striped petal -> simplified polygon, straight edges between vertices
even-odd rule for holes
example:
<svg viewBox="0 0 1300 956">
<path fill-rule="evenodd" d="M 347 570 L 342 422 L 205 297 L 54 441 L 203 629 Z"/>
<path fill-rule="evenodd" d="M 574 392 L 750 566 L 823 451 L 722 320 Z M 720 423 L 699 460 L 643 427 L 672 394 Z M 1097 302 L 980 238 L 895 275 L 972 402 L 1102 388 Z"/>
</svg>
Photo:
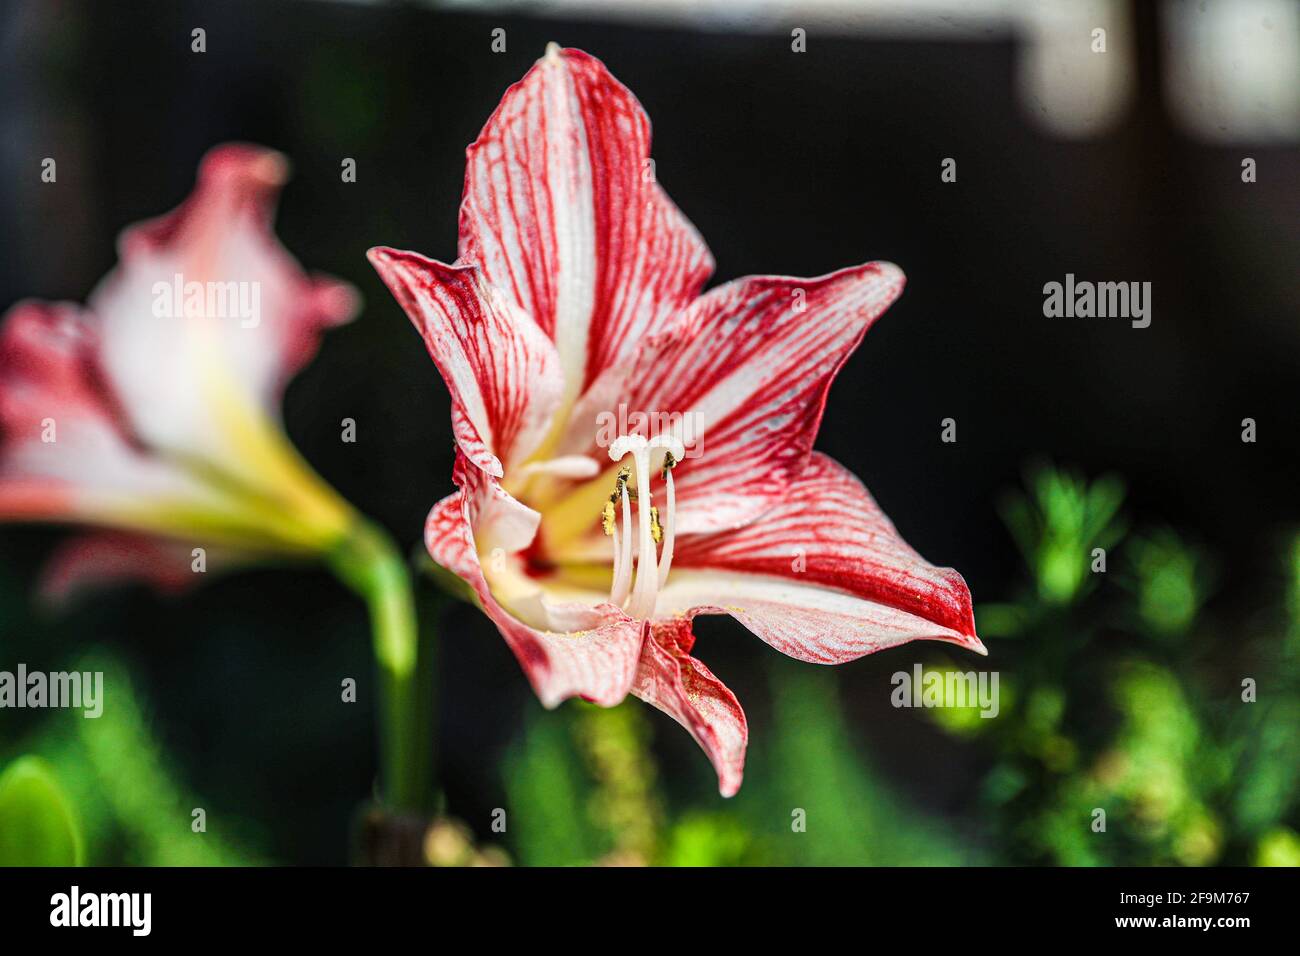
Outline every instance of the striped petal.
<svg viewBox="0 0 1300 956">
<path fill-rule="evenodd" d="M 985 648 L 976 636 L 970 594 L 960 573 L 929 564 L 906 544 L 857 478 L 830 458 L 814 453 L 806 471 L 787 488 L 779 504 L 743 529 L 679 539 L 668 586 L 659 594 L 658 614 L 728 613 L 778 650 L 796 659 L 819 663 L 840 663 L 915 639 L 948 641 L 982 654 Z"/>
<path fill-rule="evenodd" d="M 806 468 L 832 379 L 871 325 L 899 295 L 906 279 L 896 266 L 878 261 L 817 278 L 752 277 L 721 285 L 698 300 L 673 330 L 655 339 L 627 366 L 607 371 L 575 408 L 570 428 L 560 447 L 561 454 L 591 453 L 594 420 L 617 415 L 619 406 L 680 421 L 679 436 L 687 447 L 687 457 L 676 470 L 678 535 L 701 533 L 741 526 L 775 504 L 789 483 Z M 604 478 L 595 486 L 598 491 L 610 483 Z"/>
<path fill-rule="evenodd" d="M 695 640 L 689 619 L 679 618 L 654 624 L 645 642 L 632 691 L 635 696 L 665 712 L 687 730 L 707 754 L 717 773 L 720 793 L 725 797 L 733 796 L 741 786 L 748 736 L 746 717 L 733 693 L 700 662 L 689 655 Z"/>
<path fill-rule="evenodd" d="M 595 59 L 578 50 L 561 50 L 553 45 L 523 79 L 511 87 L 467 154 L 467 172 L 460 221 L 460 258 L 481 267 L 489 283 L 501 291 L 555 340 L 564 374 L 566 403 L 572 401 L 603 369 L 627 361 L 644 337 L 661 329 L 694 298 L 713 270 L 712 258 L 699 235 L 658 186 L 649 157 L 651 125 L 634 96 Z"/>
<path fill-rule="evenodd" d="M 619 703 L 631 689 L 640 656 L 644 627 L 609 604 L 592 608 L 561 608 L 558 616 L 571 615 L 560 630 L 541 630 L 522 621 L 499 603 L 489 585 L 478 555 L 485 542 L 475 540 L 480 530 L 492 545 L 506 551 L 524 547 L 536 530 L 537 515 L 509 497 L 493 478 L 476 467 L 468 467 L 464 455 L 458 455 L 455 478 L 460 490 L 436 504 L 428 518 L 425 531 L 426 545 L 435 562 L 456 574 L 473 588 L 483 609 L 497 627 L 515 655 L 543 705 L 550 708 L 575 695 L 607 707 Z"/>
<path fill-rule="evenodd" d="M 381 248 L 370 250 L 370 260 L 419 331 L 451 394 L 453 425 L 459 447 L 473 463 L 495 477 L 502 477 L 505 468 L 524 460 L 537 447 L 560 400 L 562 381 L 555 347 L 530 316 L 488 286 L 475 266 L 448 266 L 414 253 Z"/>
</svg>

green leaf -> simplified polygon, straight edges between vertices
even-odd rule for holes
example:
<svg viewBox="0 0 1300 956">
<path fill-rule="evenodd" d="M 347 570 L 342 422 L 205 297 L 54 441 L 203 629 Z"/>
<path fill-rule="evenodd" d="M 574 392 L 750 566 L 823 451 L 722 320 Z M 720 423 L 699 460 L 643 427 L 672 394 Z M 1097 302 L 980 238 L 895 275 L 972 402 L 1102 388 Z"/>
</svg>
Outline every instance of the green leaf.
<svg viewBox="0 0 1300 956">
<path fill-rule="evenodd" d="M 0 778 L 0 866 L 76 866 L 82 863 L 82 838 L 70 804 L 46 762 L 37 757 L 25 756 L 13 762 Z"/>
</svg>

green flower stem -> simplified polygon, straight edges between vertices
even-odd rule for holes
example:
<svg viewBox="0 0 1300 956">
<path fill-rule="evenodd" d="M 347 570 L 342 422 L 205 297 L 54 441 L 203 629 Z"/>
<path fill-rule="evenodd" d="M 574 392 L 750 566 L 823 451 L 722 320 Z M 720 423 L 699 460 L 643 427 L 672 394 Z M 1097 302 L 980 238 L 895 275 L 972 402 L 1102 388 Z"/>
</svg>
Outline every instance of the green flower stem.
<svg viewBox="0 0 1300 956">
<path fill-rule="evenodd" d="M 380 795 L 388 810 L 418 812 L 425 810 L 431 788 L 432 728 L 428 688 L 431 683 L 433 620 L 427 620 L 423 635 L 419 631 L 408 568 L 388 536 L 376 526 L 362 522 L 335 553 L 333 565 L 340 577 L 365 601 L 370 613 L 374 652 L 380 675 L 379 740 L 381 755 Z"/>
</svg>

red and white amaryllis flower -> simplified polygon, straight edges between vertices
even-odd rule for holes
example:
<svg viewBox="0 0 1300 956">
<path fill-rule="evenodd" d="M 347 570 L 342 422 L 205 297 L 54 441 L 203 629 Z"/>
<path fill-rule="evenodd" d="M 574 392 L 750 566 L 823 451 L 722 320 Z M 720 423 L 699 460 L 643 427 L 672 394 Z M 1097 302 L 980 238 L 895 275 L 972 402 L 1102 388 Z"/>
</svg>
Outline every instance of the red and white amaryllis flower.
<svg viewBox="0 0 1300 956">
<path fill-rule="evenodd" d="M 958 572 L 928 564 L 903 541 L 856 477 L 812 447 L 832 378 L 869 327 L 903 289 L 904 275 L 892 264 L 873 262 L 816 278 L 748 277 L 700 293 L 714 266 L 704 242 L 649 174 L 650 124 L 636 99 L 592 56 L 552 46 L 521 82 L 511 87 L 469 152 L 457 262 L 449 266 L 413 253 L 377 247 L 369 257 L 421 333 L 449 389 L 457 448 L 456 493 L 436 504 L 427 520 L 426 541 L 433 559 L 467 582 L 516 655 L 545 706 L 575 695 L 609 706 L 631 693 L 668 713 L 692 733 L 714 763 L 724 796 L 740 786 L 747 740 L 746 718 L 734 696 L 692 653 L 696 614 L 730 614 L 774 648 L 801 660 L 831 665 L 919 638 L 946 641 L 983 653 L 974 628 L 969 591 Z M 630 408 L 670 423 L 666 429 L 634 428 L 608 438 L 609 421 L 631 421 Z M 689 457 L 686 422 L 700 439 L 703 454 Z"/>
<path fill-rule="evenodd" d="M 351 319 L 359 302 L 352 288 L 334 279 L 306 275 L 271 232 L 275 201 L 289 171 L 284 157 L 268 149 L 233 144 L 215 148 L 201 163 L 196 190 L 168 215 L 127 228 L 119 239 L 120 263 L 91 293 L 87 304 L 23 302 L 9 310 L 0 332 L 0 519 L 67 522 L 96 528 L 64 545 L 49 569 L 46 586 L 58 594 L 80 584 L 141 577 L 168 588 L 193 582 L 192 548 L 202 546 L 217 567 L 272 556 L 320 556 L 338 544 L 354 525 L 354 512 L 298 456 L 279 425 L 279 399 L 288 380 L 313 356 L 323 328 Z"/>
</svg>

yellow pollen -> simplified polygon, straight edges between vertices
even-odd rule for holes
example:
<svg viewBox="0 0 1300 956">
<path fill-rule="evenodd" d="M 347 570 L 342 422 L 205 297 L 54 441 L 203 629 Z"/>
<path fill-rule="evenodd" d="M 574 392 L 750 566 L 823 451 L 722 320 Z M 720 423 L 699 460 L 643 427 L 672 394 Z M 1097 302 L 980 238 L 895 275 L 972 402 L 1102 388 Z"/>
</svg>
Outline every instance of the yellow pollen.
<svg viewBox="0 0 1300 956">
<path fill-rule="evenodd" d="M 616 477 L 615 488 L 603 506 L 601 514 L 602 528 L 606 536 L 613 536 L 616 520 L 616 507 L 621 500 L 622 493 L 626 490 L 629 501 L 638 501 L 638 495 L 635 488 L 625 488 L 632 474 L 630 466 L 623 466 L 619 471 Z"/>
<path fill-rule="evenodd" d="M 659 522 L 658 509 L 653 505 L 650 506 L 651 536 L 656 545 L 661 542 L 663 536 L 662 529 Z"/>
<path fill-rule="evenodd" d="M 671 452 L 666 452 L 665 458 L 661 473 L 661 477 L 666 481 L 668 473 L 677 463 Z"/>
</svg>

